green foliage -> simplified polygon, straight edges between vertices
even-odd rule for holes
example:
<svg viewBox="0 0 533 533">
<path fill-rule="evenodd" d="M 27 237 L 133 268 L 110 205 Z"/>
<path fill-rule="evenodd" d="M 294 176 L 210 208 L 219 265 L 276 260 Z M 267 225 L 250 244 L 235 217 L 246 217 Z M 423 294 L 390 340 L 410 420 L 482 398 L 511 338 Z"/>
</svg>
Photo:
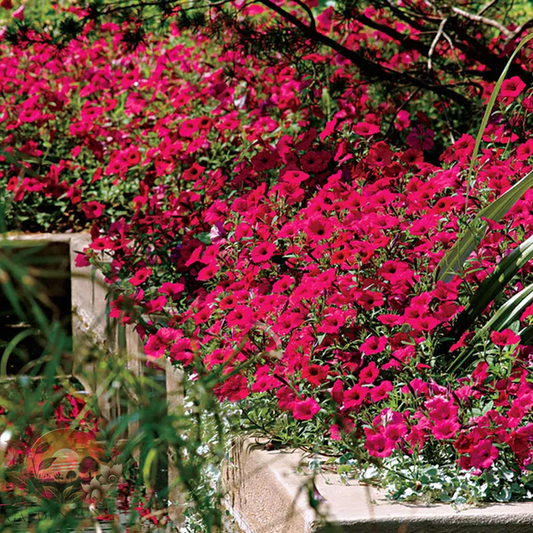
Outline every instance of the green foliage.
<svg viewBox="0 0 533 533">
<path fill-rule="evenodd" d="M 62 492 L 52 485 L 41 487 L 27 475 L 23 459 L 37 438 L 57 428 L 58 413 L 66 414 L 71 430 L 96 431 L 95 438 L 104 451 L 104 459 L 123 466 L 127 486 L 129 510 L 120 512 L 131 527 L 142 523 L 148 530 L 155 525 L 141 515 L 153 515 L 160 525 L 165 524 L 168 502 L 175 486 L 184 500 L 170 502 L 185 507 L 185 522 L 195 524 L 195 531 L 215 531 L 221 524 L 220 490 L 215 482 L 220 473 L 220 464 L 226 453 L 226 438 L 234 424 L 231 413 L 215 399 L 209 376 L 199 376 L 198 380 L 183 379 L 184 400 L 172 397 L 180 394 L 178 382 L 176 392 L 166 393 L 155 364 L 140 359 L 141 373 L 132 371 L 132 355 L 124 352 L 110 354 L 98 348 L 87 338 L 87 347 L 72 354 L 70 335 L 57 320 L 50 319 L 45 287 L 37 282 L 39 261 L 47 262 L 38 246 L 21 248 L 17 243 L 1 240 L 0 245 L 0 288 L 21 320 L 36 325 L 24 329 L 4 346 L 1 353 L 0 400 L 0 435 L 24 455 L 15 460 L 3 460 L 5 447 L 0 452 L 0 480 L 14 485 L 2 492 L 2 501 L 11 503 L 0 511 L 0 522 L 3 532 L 25 523 L 39 531 L 76 531 L 98 523 L 97 514 L 110 516 L 113 520 L 102 524 L 121 531 L 116 518 L 118 493 L 111 492 L 99 505 L 97 513 L 90 513 L 77 488 L 69 487 Z M 25 349 L 21 344 L 25 337 L 33 337 L 38 329 L 44 334 L 38 338 L 42 355 L 28 364 L 18 376 L 7 376 L 5 371 L 9 357 L 20 357 Z M 101 407 L 110 403 L 116 415 L 108 418 Z M 173 482 L 167 483 L 166 472 L 169 467 L 175 471 Z M 66 363 L 73 360 L 72 373 L 65 373 Z M 44 461 L 39 470 L 52 466 Z M 83 408 L 72 411 L 75 404 Z M 137 506 L 145 510 L 140 516 Z M 50 493 L 50 497 L 43 497 L 44 491 Z"/>
<path fill-rule="evenodd" d="M 480 211 L 472 223 L 468 225 L 463 235 L 445 255 L 439 264 L 437 278 L 439 280 L 449 281 L 459 270 L 477 245 L 478 239 L 482 238 L 486 229 L 483 219 L 498 221 L 502 219 L 514 205 L 533 184 L 533 173 L 530 173 L 498 199 Z M 468 196 L 471 185 L 471 178 L 483 136 L 497 99 L 499 92 L 514 59 L 520 50 L 533 38 L 533 34 L 530 34 L 521 41 L 508 61 L 492 93 L 477 134 L 476 141 L 466 179 L 467 188 L 466 195 L 467 199 L 465 210 L 467 209 Z"/>
</svg>

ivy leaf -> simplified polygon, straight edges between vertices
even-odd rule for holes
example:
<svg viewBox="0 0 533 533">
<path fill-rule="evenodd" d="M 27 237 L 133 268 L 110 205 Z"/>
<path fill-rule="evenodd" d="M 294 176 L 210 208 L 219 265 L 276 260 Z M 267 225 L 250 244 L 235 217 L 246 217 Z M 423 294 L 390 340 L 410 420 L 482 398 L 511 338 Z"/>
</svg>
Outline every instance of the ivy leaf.
<svg viewBox="0 0 533 533">
<path fill-rule="evenodd" d="M 499 493 L 494 496 L 495 500 L 499 502 L 508 502 L 511 498 L 512 494 L 510 489 L 508 487 L 504 487 Z"/>
</svg>

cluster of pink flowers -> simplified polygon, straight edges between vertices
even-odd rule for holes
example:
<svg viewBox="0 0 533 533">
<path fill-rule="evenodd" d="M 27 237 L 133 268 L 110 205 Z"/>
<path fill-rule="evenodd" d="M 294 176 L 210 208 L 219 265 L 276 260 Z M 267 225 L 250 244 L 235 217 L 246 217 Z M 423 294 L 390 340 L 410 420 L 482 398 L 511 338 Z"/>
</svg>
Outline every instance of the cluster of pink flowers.
<svg viewBox="0 0 533 533">
<path fill-rule="evenodd" d="M 474 149 L 474 136 L 465 133 L 440 154 L 440 162 L 430 163 L 424 153 L 434 148 L 436 137 L 428 116 L 392 108 L 389 102 L 371 102 L 366 87 L 346 87 L 329 116 L 303 98 L 309 82 L 286 63 L 266 67 L 239 50 L 218 51 L 215 67 L 206 58 L 215 45 L 200 33 L 192 42 L 175 27 L 170 38 L 150 49 L 124 54 L 112 24 L 92 46 L 81 40 L 70 45 L 68 62 L 45 47 L 28 49 L 22 58 L 6 48 L 0 60 L 0 83 L 5 96 L 1 108 L 7 151 L 21 156 L 28 173 L 6 160 L 1 175 L 19 206 L 67 206 L 59 213 L 67 223 L 90 223 L 93 240 L 78 264 L 99 263 L 120 294 L 111 303 L 111 316 L 126 324 L 136 324 L 150 359 L 166 357 L 192 371 L 220 372 L 222 378 L 214 393 L 222 400 L 243 401 L 248 408 L 265 401 L 273 413 L 283 413 L 302 426 L 315 423 L 317 443 L 339 449 L 355 436 L 368 455 L 378 457 L 443 449 L 465 468 L 486 469 L 504 453 L 525 468 L 533 457 L 531 351 L 514 331 L 493 332 L 479 349 L 477 366 L 451 378 L 446 367 L 472 336 L 467 332 L 443 355 L 436 350 L 475 289 L 505 254 L 533 232 L 532 191 L 527 192 L 502 221 L 491 224 L 465 271 L 448 283 L 434 281 L 436 267 L 477 210 L 502 194 L 531 168 L 531 96 L 518 78 L 507 79 L 499 100 L 510 118 L 489 123 L 475 181 L 468 193 L 464 178 Z M 335 77 L 353 80 L 353 70 L 337 56 L 314 54 L 309 60 L 319 63 L 328 58 L 336 67 Z M 405 149 L 399 149 L 380 137 L 382 122 L 392 123 Z M 48 164 L 46 147 L 63 143 L 63 157 Z M 527 265 L 509 294 L 530 281 L 531 267 Z M 31 158 L 38 158 L 48 170 L 35 174 Z M 521 316 L 521 326 L 530 325 L 533 308 Z M 111 263 L 101 263 L 103 253 L 111 257 Z"/>
<path fill-rule="evenodd" d="M 441 258 L 459 236 L 464 215 L 466 187 L 461 179 L 474 147 L 474 139 L 466 134 L 442 155 L 446 168 L 424 163 L 422 153 L 410 148 L 402 152 L 361 135 L 350 147 L 339 133 L 331 132 L 331 139 L 312 130 L 252 158 L 247 166 L 239 165 L 238 170 L 254 178 L 256 186 L 227 200 L 215 199 L 202 215 L 212 228 L 207 244 L 193 231 L 181 239 L 174 283 L 164 282 L 152 298 L 137 289 L 128 293 L 138 301 L 120 316 L 128 323 L 141 313 L 167 313 L 168 325 L 152 332 L 137 327 L 146 340 L 145 351 L 151 359 L 166 356 L 187 368 L 199 357 L 207 371 L 220 367 L 228 377 L 215 391 L 221 400 L 253 402 L 254 397 L 270 398 L 271 408 L 290 413 L 296 421 L 321 421 L 324 443 L 340 442 L 356 433 L 370 456 L 388 457 L 396 450 L 405 453 L 422 452 L 428 440 L 454 451 L 463 468 L 487 469 L 505 448 L 524 467 L 532 460 L 533 425 L 529 423 L 533 387 L 528 378 L 530 348 L 519 346 L 520 337 L 510 329 L 490 334 L 494 353 L 505 354 L 511 364 L 494 365 L 490 352 L 480 351 L 476 371 L 449 379 L 445 367 L 468 341 L 466 334 L 438 361 L 433 349 L 448 332 L 472 290 L 480 283 L 504 254 L 533 231 L 529 207 L 533 193 L 528 191 L 500 224 L 493 223 L 464 274 L 447 283 L 433 281 L 433 274 Z M 529 161 L 519 156 L 502 159 L 498 150 L 484 152 L 483 165 L 469 199 L 470 213 L 505 191 L 531 168 Z M 148 292 L 157 287 L 148 277 L 163 265 L 155 252 L 141 262 L 135 257 L 136 274 L 127 281 L 135 287 L 140 276 Z M 128 271 L 132 264 L 129 248 L 121 247 L 114 268 Z M 149 232 L 146 221 L 123 226 L 120 235 Z M 521 318 L 523 326 L 528 325 L 533 315 L 529 310 Z M 369 147 L 364 158 L 355 159 L 363 146 Z M 176 304 L 188 293 L 186 308 Z M 154 199 L 150 213 L 160 213 Z"/>
<path fill-rule="evenodd" d="M 271 188 L 264 181 L 244 195 L 214 202 L 204 216 L 219 230 L 209 246 L 197 240 L 183 259 L 189 268 L 180 279 L 186 287 L 192 278 L 203 282 L 186 310 L 172 316 L 171 326 L 147 335 L 146 352 L 150 358 L 166 354 L 187 367 L 195 355 L 202 357 L 207 370 L 221 364 L 230 376 L 216 391 L 221 399 L 236 401 L 264 392 L 279 409 L 302 421 L 320 417 L 325 431 L 333 442 L 361 430 L 368 454 L 379 457 L 422 450 L 429 439 L 455 448 L 463 468 L 487 469 L 498 456 L 500 446 L 508 446 L 523 467 L 532 458 L 533 426 L 529 422 L 533 386 L 528 380 L 529 348 L 519 347 L 520 337 L 510 330 L 491 334 L 492 343 L 511 357 L 513 364 L 500 367 L 501 376 L 488 373 L 488 354 L 480 353 L 476 371 L 449 382 L 445 367 L 466 339 L 458 340 L 451 352 L 437 361 L 432 350 L 447 333 L 472 289 L 487 275 L 501 256 L 532 232 L 529 206 L 533 196 L 529 191 L 500 225 L 495 223 L 463 276 L 449 283 L 433 282 L 432 275 L 444 253 L 457 238 L 465 205 L 465 187 L 460 177 L 473 149 L 473 138 L 464 135 L 443 158 L 457 162 L 453 168 L 443 169 L 422 162 L 420 152 L 395 152 L 383 142 L 371 143 L 367 156 L 346 172 L 347 153 L 328 146 L 302 138 L 279 156 L 277 168 L 256 171 L 258 175 L 274 171 L 280 177 Z M 488 151 L 469 202 L 477 205 L 500 193 L 532 167 L 519 157 L 504 161 Z M 494 403 L 482 416 L 475 416 L 476 408 Z M 521 321 L 527 326 L 532 315 L 526 312 Z M 185 329 L 194 320 L 194 332 Z M 389 405 L 403 405 L 399 411 Z"/>
</svg>

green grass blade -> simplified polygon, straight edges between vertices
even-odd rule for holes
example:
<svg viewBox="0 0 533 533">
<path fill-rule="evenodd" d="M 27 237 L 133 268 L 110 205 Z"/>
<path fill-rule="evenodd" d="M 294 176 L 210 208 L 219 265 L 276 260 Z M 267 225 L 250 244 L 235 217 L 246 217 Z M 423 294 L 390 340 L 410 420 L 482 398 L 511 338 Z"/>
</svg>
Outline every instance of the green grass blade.
<svg viewBox="0 0 533 533">
<path fill-rule="evenodd" d="M 30 336 L 38 334 L 38 331 L 32 328 L 30 328 L 25 330 L 18 333 L 9 343 L 4 350 L 0 364 L 0 375 L 3 377 L 7 375 L 7 365 L 11 354 L 16 347 L 21 341 Z"/>
<path fill-rule="evenodd" d="M 481 314 L 526 263 L 533 258 L 533 236 L 531 236 L 514 250 L 507 256 L 499 262 L 495 269 L 480 285 L 457 320 L 453 333 L 454 338 L 458 338 L 479 318 Z"/>
<path fill-rule="evenodd" d="M 499 222 L 510 210 L 516 203 L 533 185 L 533 171 L 531 171 L 496 200 L 484 208 L 479 212 L 470 226 L 441 260 L 437 267 L 438 274 L 436 279 L 449 282 L 455 274 L 459 271 L 484 235 L 486 228 L 486 223 L 482 219 L 484 218 Z"/>
<path fill-rule="evenodd" d="M 520 333 L 521 340 L 520 343 L 521 344 L 525 346 L 528 345 L 533 345 L 533 325 L 530 325 L 523 329 Z"/>
<path fill-rule="evenodd" d="M 518 320 L 526 308 L 533 303 L 533 283 L 520 291 L 502 305 L 484 327 L 479 330 L 470 342 L 470 346 L 475 346 L 476 341 L 489 329 L 500 331 L 508 327 L 514 322 Z M 452 363 L 449 368 L 449 372 L 453 372 L 460 368 L 465 368 L 474 362 L 475 355 L 473 352 L 473 348 L 469 348 L 461 353 Z"/>
<path fill-rule="evenodd" d="M 464 263 L 475 248 L 477 243 L 483 236 L 487 226 L 478 224 L 482 216 L 489 219 L 497 221 L 501 219 L 521 196 L 525 191 L 512 202 L 513 195 L 518 194 L 519 188 L 512 194 L 508 195 L 509 191 L 478 214 L 472 224 L 440 261 L 436 270 L 437 274 L 436 280 L 448 282 L 452 279 L 453 275 L 460 270 Z M 526 44 L 533 39 L 533 32 L 521 41 L 509 59 L 495 86 L 483 117 L 477 136 L 466 179 L 467 187 L 466 191 L 465 212 L 467 212 L 472 175 L 484 133 L 502 85 L 507 75 L 509 69 L 515 57 Z M 530 172 L 519 184 L 530 177 Z"/>
<path fill-rule="evenodd" d="M 514 59 L 519 52 L 533 37 L 533 32 L 525 37 L 518 45 L 509 59 L 493 90 L 486 109 L 477 135 L 474 149 L 472 155 L 467 177 L 467 189 L 466 194 L 465 213 L 467 209 L 471 178 L 476 160 L 479 150 L 484 132 L 495 104 L 502 85 L 505 80 L 509 69 Z"/>
</svg>

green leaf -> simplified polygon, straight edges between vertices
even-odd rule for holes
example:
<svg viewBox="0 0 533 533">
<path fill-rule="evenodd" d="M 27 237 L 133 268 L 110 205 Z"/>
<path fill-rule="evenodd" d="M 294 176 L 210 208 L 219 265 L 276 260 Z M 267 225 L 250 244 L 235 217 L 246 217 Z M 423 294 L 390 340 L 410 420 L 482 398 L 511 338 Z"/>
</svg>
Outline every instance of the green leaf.
<svg viewBox="0 0 533 533">
<path fill-rule="evenodd" d="M 533 171 L 530 172 L 512 187 L 496 200 L 481 210 L 477 215 L 474 220 L 449 251 L 444 256 L 439 263 L 437 267 L 437 281 L 441 280 L 447 282 L 459 271 L 484 235 L 486 230 L 487 224 L 483 218 L 499 222 L 525 193 L 533 186 Z"/>
<path fill-rule="evenodd" d="M 470 180 L 481 143 L 485 129 L 487 125 L 498 95 L 504 82 L 511 64 L 518 53 L 533 37 L 533 33 L 526 36 L 518 45 L 509 59 L 493 90 L 483 117 L 477 136 L 467 176 L 467 188 L 466 197 L 468 202 L 469 189 L 470 187 Z"/>
<path fill-rule="evenodd" d="M 520 333 L 520 335 L 521 339 L 520 344 L 525 345 L 533 345 L 533 325 L 530 325 L 523 329 Z"/>
<path fill-rule="evenodd" d="M 476 342 L 489 329 L 500 331 L 506 328 L 520 317 L 523 312 L 529 305 L 533 303 L 533 284 L 524 288 L 502 305 L 484 327 L 479 329 L 476 334 L 470 342 L 471 346 L 475 347 Z M 449 371 L 452 372 L 459 368 L 469 365 L 474 359 L 474 348 L 468 348 L 457 357 L 449 367 Z"/>
<path fill-rule="evenodd" d="M 144 464 L 142 469 L 143 477 L 145 483 L 148 488 L 153 487 L 153 482 L 155 478 L 155 474 L 157 463 L 157 448 L 152 448 L 148 453 Z"/>
<path fill-rule="evenodd" d="M 494 496 L 495 500 L 499 502 L 506 502 L 510 500 L 512 495 L 511 491 L 508 487 L 504 487 L 499 493 Z"/>
<path fill-rule="evenodd" d="M 211 234 L 204 232 L 199 234 L 195 237 L 203 243 L 207 245 L 212 245 L 210 235 Z"/>
<path fill-rule="evenodd" d="M 518 320 L 523 312 L 533 301 L 533 284 L 527 286 L 516 294 L 501 306 L 491 319 L 487 323 L 484 328 L 480 331 L 476 337 L 481 334 L 481 332 L 490 328 L 491 329 L 500 331 L 506 328 L 516 320 Z"/>
<path fill-rule="evenodd" d="M 456 339 L 460 337 L 480 316 L 483 312 L 509 282 L 528 261 L 533 258 L 533 235 L 516 248 L 507 256 L 499 262 L 494 271 L 488 276 L 484 280 L 473 295 L 462 313 L 458 316 L 456 325 L 453 332 Z"/>
<path fill-rule="evenodd" d="M 349 473 L 352 469 L 351 465 L 338 465 L 337 468 L 337 473 L 338 475 L 345 474 Z"/>
<path fill-rule="evenodd" d="M 483 477 L 489 484 L 494 485 L 498 483 L 499 481 L 498 477 L 497 477 L 492 471 L 488 470 L 483 474 Z"/>
<path fill-rule="evenodd" d="M 51 466 L 53 465 L 53 464 L 57 459 L 57 457 L 50 457 L 45 459 L 39 464 L 38 469 L 38 471 L 46 470 L 47 469 Z"/>
</svg>

